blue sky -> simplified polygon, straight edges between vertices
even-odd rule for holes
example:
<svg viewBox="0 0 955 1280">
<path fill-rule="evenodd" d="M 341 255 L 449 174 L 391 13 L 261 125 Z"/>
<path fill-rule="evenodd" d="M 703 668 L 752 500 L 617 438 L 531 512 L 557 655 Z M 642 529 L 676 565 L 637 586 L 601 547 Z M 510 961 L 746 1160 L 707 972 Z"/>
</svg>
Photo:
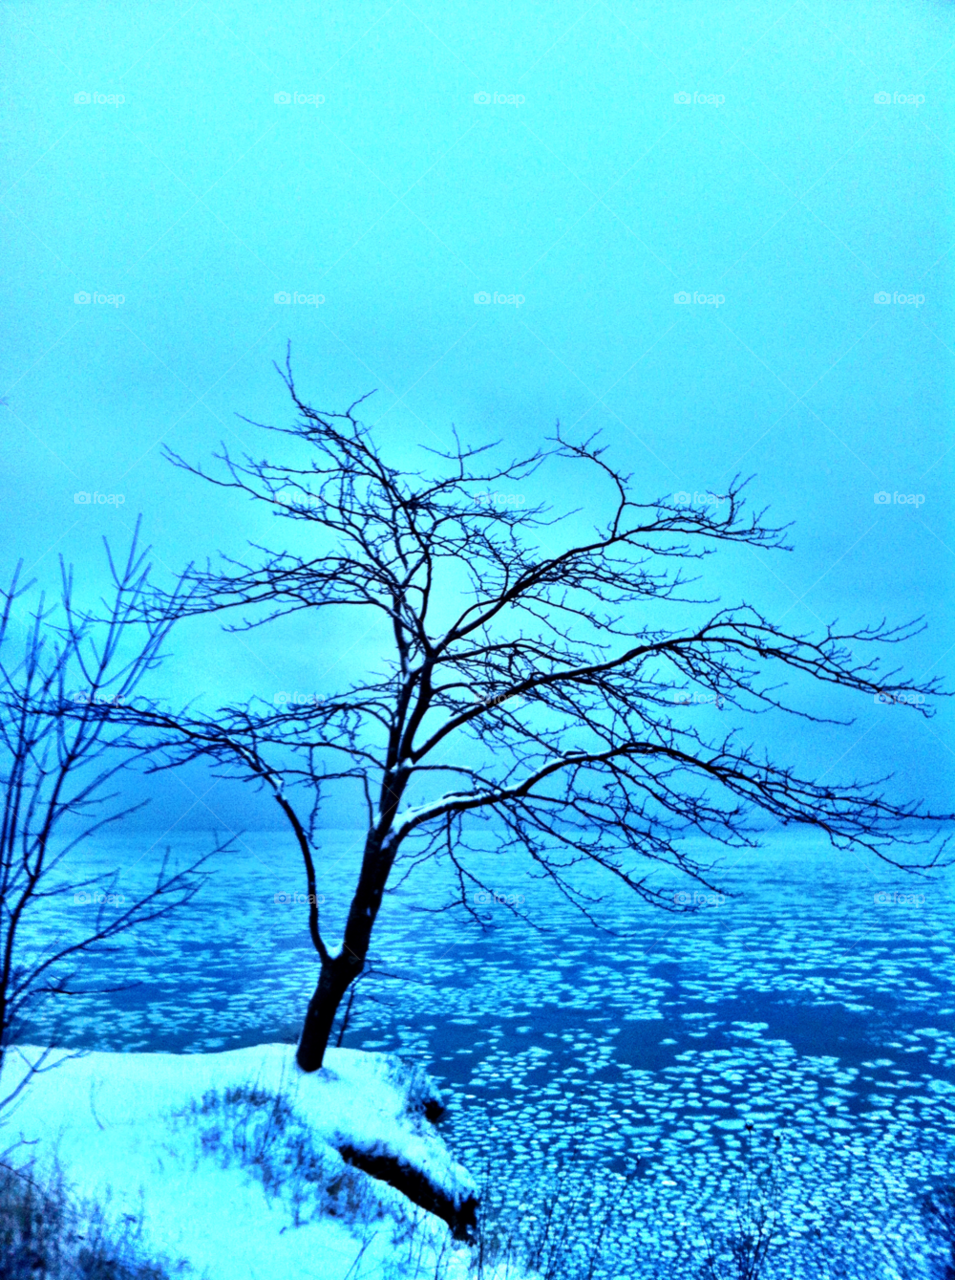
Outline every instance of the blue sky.
<svg viewBox="0 0 955 1280">
<path fill-rule="evenodd" d="M 219 442 L 260 452 L 255 431 L 234 416 L 287 423 L 286 394 L 271 366 L 289 340 L 304 397 L 334 409 L 377 387 L 366 414 L 397 461 L 413 463 L 416 444 L 447 444 L 452 423 L 473 443 L 499 437 L 512 452 L 531 451 L 559 418 L 570 433 L 598 430 L 643 497 L 717 489 L 737 471 L 754 474 L 753 498 L 780 522 L 794 521 L 792 556 L 747 555 L 712 579 L 727 599 L 745 596 L 799 629 L 926 613 L 930 629 L 904 655 L 913 676 L 952 672 L 952 489 L 952 5 L 940 3 L 533 3 L 166 4 L 4 4 L 3 367 L 4 572 L 22 555 L 31 573 L 49 581 L 61 551 L 89 582 L 101 574 L 100 536 L 123 543 L 139 511 L 162 573 L 264 532 L 263 518 L 169 467 L 161 445 L 203 462 Z M 178 634 L 168 685 L 175 696 L 209 698 L 330 687 L 337 669 L 375 657 L 350 617 L 314 632 L 224 642 L 204 623 Z M 943 805 L 951 774 L 950 717 L 926 725 L 894 709 L 861 708 L 857 729 L 826 744 L 853 774 L 898 767 L 905 783 Z M 161 815 L 203 825 L 214 808 L 230 822 L 244 803 L 221 787 L 202 808 L 171 782 L 160 794 Z M 581 500 L 570 483 L 542 494 L 559 508 Z M 76 505 L 76 492 L 124 498 Z"/>
</svg>

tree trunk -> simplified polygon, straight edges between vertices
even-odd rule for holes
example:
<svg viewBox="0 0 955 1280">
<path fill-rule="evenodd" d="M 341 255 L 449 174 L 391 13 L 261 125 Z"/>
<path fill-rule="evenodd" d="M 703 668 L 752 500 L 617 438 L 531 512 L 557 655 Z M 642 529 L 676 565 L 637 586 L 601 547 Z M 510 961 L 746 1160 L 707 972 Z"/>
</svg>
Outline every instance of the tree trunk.
<svg viewBox="0 0 955 1280">
<path fill-rule="evenodd" d="M 374 829 L 367 837 L 360 876 L 350 907 L 340 955 L 323 959 L 318 984 L 309 1004 L 296 1056 L 299 1067 L 306 1072 L 313 1072 L 321 1067 L 337 1010 L 347 989 L 363 970 L 369 948 L 372 929 L 380 907 L 395 851 L 391 844 L 384 846 L 380 829 Z"/>
<path fill-rule="evenodd" d="M 351 964 L 340 955 L 329 962 L 323 962 L 318 983 L 309 1003 L 295 1060 L 304 1072 L 313 1072 L 321 1068 L 337 1010 L 348 987 L 361 971 L 361 966 L 357 962 Z"/>
</svg>

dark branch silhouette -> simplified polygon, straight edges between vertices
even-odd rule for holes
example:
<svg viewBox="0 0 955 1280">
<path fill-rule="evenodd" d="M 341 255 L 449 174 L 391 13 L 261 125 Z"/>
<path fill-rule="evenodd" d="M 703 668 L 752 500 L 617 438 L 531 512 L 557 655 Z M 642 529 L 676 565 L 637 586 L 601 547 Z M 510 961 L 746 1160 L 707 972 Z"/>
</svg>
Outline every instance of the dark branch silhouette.
<svg viewBox="0 0 955 1280">
<path fill-rule="evenodd" d="M 176 466 L 266 506 L 309 534 L 310 555 L 253 544 L 248 563 L 223 556 L 221 567 L 188 568 L 177 600 L 156 599 L 157 616 L 242 612 L 228 630 L 255 628 L 291 614 L 337 608 L 381 615 L 392 647 L 379 673 L 363 673 L 337 693 L 276 709 L 260 700 L 223 708 L 213 720 L 150 709 L 128 714 L 155 729 L 166 767 L 201 756 L 268 789 L 287 818 L 303 856 L 310 895 L 309 925 L 321 972 L 305 1020 L 297 1060 L 306 1071 L 320 1067 L 339 1002 L 366 963 L 372 930 L 400 850 L 403 864 L 441 855 L 455 868 L 461 905 L 478 919 L 471 890 L 485 887 L 470 867 L 467 814 L 496 819 L 503 851 L 524 852 L 565 897 L 594 919 L 596 901 L 574 884 L 573 867 L 594 863 L 648 904 L 680 910 L 658 873 L 668 867 L 713 890 L 708 870 L 688 850 L 683 837 L 693 834 L 735 849 L 759 843 L 758 818 L 824 830 L 833 846 L 868 851 L 900 866 L 933 867 L 942 850 L 913 825 L 938 820 L 916 803 L 896 803 L 881 790 L 887 779 L 836 783 L 802 776 L 729 730 L 708 731 L 684 709 L 690 696 L 713 702 L 739 719 L 779 711 L 817 725 L 851 723 L 805 709 L 811 684 L 912 704 L 915 714 L 932 714 L 924 699 L 939 692 L 935 680 L 916 685 L 854 653 L 859 647 L 897 645 L 918 633 L 922 622 L 842 631 L 835 622 L 817 637 L 785 631 L 746 601 L 728 607 L 694 595 L 687 569 L 726 545 L 785 550 L 784 532 L 747 507 L 738 477 L 711 511 L 682 505 L 670 497 L 642 504 L 593 437 L 576 444 L 560 431 L 533 455 L 500 466 L 491 462 L 492 445 L 429 451 L 432 471 L 404 473 L 389 463 L 353 405 L 344 413 L 319 412 L 300 399 L 288 360 L 282 373 L 299 417 L 291 428 L 260 426 L 288 448 L 283 461 L 232 456 L 223 445 L 215 476 L 170 453 Z M 364 798 L 367 835 L 341 948 L 334 954 L 321 933 L 316 889 L 316 815 L 323 788 L 358 783 Z M 564 517 L 524 502 L 523 486 L 545 466 L 577 467 L 579 490 L 606 500 L 603 523 L 558 542 Z"/>
<path fill-rule="evenodd" d="M 126 770 L 145 753 L 140 732 L 113 715 L 119 705 L 128 705 L 143 677 L 160 663 L 161 648 L 183 600 L 174 595 L 168 615 L 142 619 L 148 588 L 147 552 L 138 550 L 138 525 L 125 562 L 116 562 L 107 546 L 113 588 L 97 619 L 76 605 L 72 573 L 60 559 L 61 591 L 52 605 L 41 594 L 29 609 L 23 606 L 35 583 L 21 583 L 19 566 L 8 590 L 0 589 L 0 801 L 0 1066 L 24 1025 L 49 997 L 73 994 L 76 971 L 85 956 L 97 952 L 127 932 L 161 918 L 188 901 L 200 887 L 202 858 L 175 872 L 164 859 L 151 890 L 127 900 L 114 873 L 105 883 L 71 873 L 72 856 L 82 844 L 142 806 L 117 803 Z M 67 900 L 72 895 L 76 927 L 43 944 L 36 929 L 49 899 Z M 52 1045 L 26 1071 L 16 1089 L 0 1102 L 7 1106 L 48 1059 Z"/>
</svg>

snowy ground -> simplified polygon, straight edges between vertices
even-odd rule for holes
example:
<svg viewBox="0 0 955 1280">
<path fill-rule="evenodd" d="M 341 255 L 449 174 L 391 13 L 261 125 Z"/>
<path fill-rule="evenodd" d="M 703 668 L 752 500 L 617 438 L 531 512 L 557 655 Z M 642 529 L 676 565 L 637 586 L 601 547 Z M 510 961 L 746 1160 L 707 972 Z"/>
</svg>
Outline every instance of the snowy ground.
<svg viewBox="0 0 955 1280">
<path fill-rule="evenodd" d="M 389 1274 L 457 1277 L 466 1275 L 470 1250 L 453 1241 L 446 1225 L 376 1178 L 345 1165 L 337 1151 L 344 1143 L 362 1151 L 397 1156 L 457 1200 L 476 1190 L 467 1172 L 452 1159 L 438 1134 L 415 1106 L 423 1078 L 402 1075 L 390 1055 L 330 1048 L 323 1071 L 305 1077 L 294 1065 L 294 1046 L 276 1044 L 214 1054 L 88 1053 L 35 1076 L 4 1127 L 4 1146 L 21 1136 L 40 1160 L 56 1154 L 76 1191 L 109 1200 L 112 1214 L 142 1216 L 145 1241 L 171 1259 L 186 1259 L 198 1275 L 213 1280 L 355 1279 Z M 201 1125 L 184 1113 L 212 1089 L 220 1094 L 239 1085 L 282 1096 L 315 1137 L 327 1169 L 346 1176 L 351 1192 L 337 1217 L 327 1213 L 296 1227 L 294 1208 L 285 1191 L 271 1197 L 251 1169 L 234 1159 L 227 1168 L 200 1140 Z M 23 1058 L 10 1052 L 0 1085 L 7 1095 L 25 1071 Z M 25 1047 L 19 1053 L 34 1062 L 40 1050 Z"/>
</svg>

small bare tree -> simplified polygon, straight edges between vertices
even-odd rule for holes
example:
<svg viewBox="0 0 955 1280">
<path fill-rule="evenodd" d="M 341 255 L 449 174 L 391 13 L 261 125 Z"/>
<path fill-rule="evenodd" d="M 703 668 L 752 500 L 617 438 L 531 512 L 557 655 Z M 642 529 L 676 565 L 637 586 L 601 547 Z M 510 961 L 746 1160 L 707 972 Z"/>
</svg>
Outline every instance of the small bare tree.
<svg viewBox="0 0 955 1280">
<path fill-rule="evenodd" d="M 35 583 L 22 583 L 19 566 L 8 589 L 0 591 L 0 805 L 0 1066 L 25 1023 L 48 997 L 74 993 L 77 964 L 128 931 L 158 919 L 190 900 L 201 884 L 202 857 L 181 871 L 171 871 L 165 858 L 151 889 L 129 901 L 117 890 L 117 873 L 104 885 L 69 872 L 75 851 L 107 826 L 123 820 L 142 805 L 121 803 L 123 776 L 145 749 L 135 729 L 112 720 L 115 705 L 128 704 L 144 676 L 156 666 L 175 613 L 144 621 L 142 608 L 148 589 L 147 551 L 138 550 L 138 525 L 125 561 L 116 562 L 106 547 L 112 579 L 112 596 L 103 602 L 106 615 L 96 618 L 76 605 L 72 573 L 60 559 L 60 597 L 49 605 L 42 594 L 26 605 Z M 50 899 L 63 901 L 71 895 L 76 908 L 76 929 L 47 943 L 41 937 Z M 10 1103 L 48 1056 L 49 1050 L 24 1073 L 19 1086 L 0 1102 L 0 1109 Z"/>
<path fill-rule="evenodd" d="M 778 1163 L 782 1138 L 778 1135 L 760 1145 L 752 1123 L 748 1122 L 742 1141 L 739 1170 L 736 1178 L 727 1222 L 724 1218 L 719 1228 L 704 1227 L 703 1233 L 707 1248 L 702 1280 L 758 1280 L 769 1273 L 769 1259 L 778 1252 L 783 1243 L 780 1238 L 783 1218 L 780 1176 Z"/>
<path fill-rule="evenodd" d="M 169 764 L 202 754 L 268 788 L 289 822 L 305 862 L 311 938 L 321 963 L 297 1052 L 304 1071 L 320 1068 L 339 1003 L 366 963 L 372 931 L 400 849 L 413 861 L 443 853 L 455 870 L 460 905 L 477 916 L 473 890 L 486 890 L 469 860 L 467 814 L 498 818 L 501 852 L 523 851 L 572 903 L 589 913 L 593 901 L 574 883 L 573 864 L 594 864 L 649 904 L 678 907 L 656 873 L 666 865 L 711 889 L 716 887 L 681 839 L 692 832 L 733 848 L 758 843 L 748 812 L 822 829 L 834 846 L 867 850 L 891 861 L 908 844 L 932 843 L 899 828 L 900 820 L 934 816 L 884 797 L 878 782 L 837 784 L 805 778 L 757 749 L 685 710 L 691 693 L 737 714 L 779 710 L 817 724 L 844 723 L 790 704 L 770 672 L 864 695 L 907 701 L 921 714 L 936 683 L 912 684 L 853 655 L 854 645 L 896 645 L 916 633 L 919 623 L 840 632 L 833 623 L 819 638 L 788 633 L 746 602 L 728 607 L 686 596 L 685 566 L 725 544 L 781 549 L 784 530 L 765 526 L 762 513 L 747 515 L 737 481 L 716 505 L 695 508 L 669 498 L 647 504 L 632 500 L 628 476 L 613 468 L 592 439 L 575 444 L 561 433 L 534 455 L 497 467 L 485 460 L 491 445 L 436 451 L 436 475 L 402 472 L 388 462 L 352 407 L 343 414 L 316 411 L 298 397 L 288 360 L 283 375 L 299 416 L 291 428 L 261 427 L 294 443 L 283 462 L 218 454 L 225 472 L 213 477 L 171 453 L 175 465 L 272 508 L 310 536 L 307 553 L 254 546 L 253 560 L 187 570 L 181 613 L 194 614 L 263 606 L 227 629 L 242 630 L 302 611 L 315 619 L 315 652 L 322 650 L 322 610 L 380 617 L 392 650 L 381 674 L 362 674 L 335 694 L 277 708 L 260 700 L 221 709 L 214 720 L 168 716 L 155 707 L 147 721 L 162 732 Z M 367 834 L 340 951 L 329 950 L 320 928 L 315 865 L 315 820 L 321 789 L 336 783 L 361 788 Z M 604 492 L 607 518 L 600 526 L 554 550 L 540 550 L 535 531 L 555 542 L 547 507 L 525 503 L 527 482 L 544 463 L 579 466 L 579 491 Z M 933 865 L 937 848 L 912 866 Z M 680 621 L 663 626 L 668 607 Z"/>
</svg>

